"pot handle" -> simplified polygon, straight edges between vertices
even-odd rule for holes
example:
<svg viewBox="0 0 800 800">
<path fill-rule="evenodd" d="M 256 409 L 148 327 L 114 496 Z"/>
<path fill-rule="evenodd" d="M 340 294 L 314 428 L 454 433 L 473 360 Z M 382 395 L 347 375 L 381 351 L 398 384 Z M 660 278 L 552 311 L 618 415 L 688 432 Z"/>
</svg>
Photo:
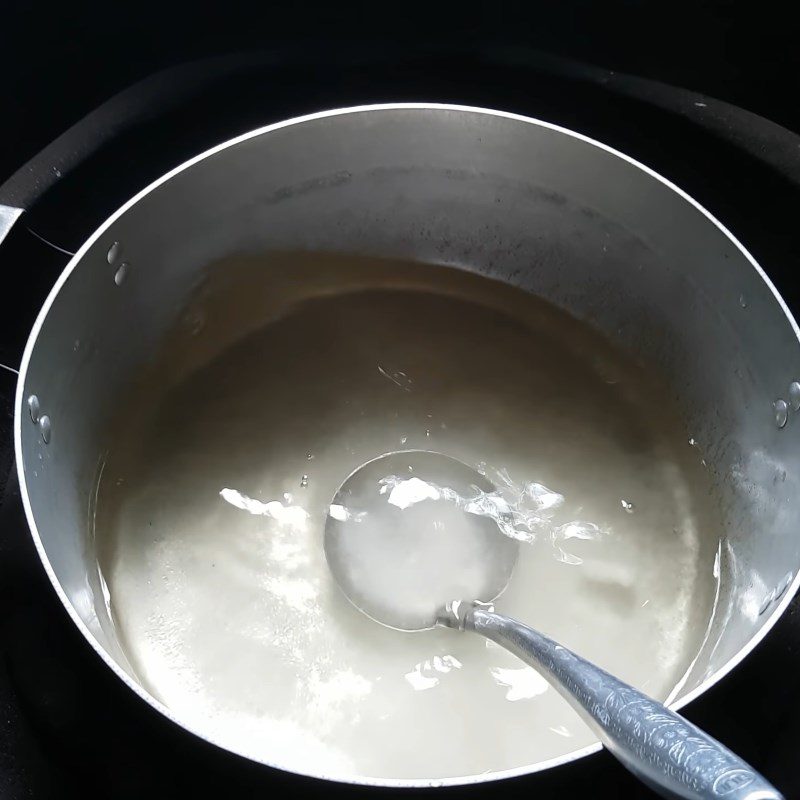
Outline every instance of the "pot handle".
<svg viewBox="0 0 800 800">
<path fill-rule="evenodd" d="M 782 795 L 745 762 L 717 741 L 676 713 L 545 636 L 517 621 L 500 615 L 474 604 L 451 603 L 439 622 L 449 627 L 473 631 L 503 646 L 543 674 L 575 709 L 608 749 L 626 768 L 663 797 L 685 800 L 783 800 Z"/>
<path fill-rule="evenodd" d="M 0 204 L 0 245 L 2 243 L 23 211 L 24 209 Z"/>
<path fill-rule="evenodd" d="M 59 180 L 97 152 L 109 141 L 155 118 L 160 111 L 178 107 L 189 98 L 201 95 L 211 81 L 247 70 L 253 61 L 253 55 L 245 53 L 210 58 L 180 64 L 155 73 L 120 91 L 60 135 L 0 185 L 0 246 L 22 213 L 31 210 L 39 199 Z"/>
</svg>

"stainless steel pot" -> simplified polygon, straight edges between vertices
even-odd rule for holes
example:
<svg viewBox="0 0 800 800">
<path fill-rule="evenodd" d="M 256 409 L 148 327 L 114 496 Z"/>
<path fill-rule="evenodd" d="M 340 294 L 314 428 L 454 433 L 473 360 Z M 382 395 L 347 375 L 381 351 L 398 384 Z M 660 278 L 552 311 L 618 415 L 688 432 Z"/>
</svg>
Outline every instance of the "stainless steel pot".
<svg viewBox="0 0 800 800">
<path fill-rule="evenodd" d="M 106 608 L 88 523 L 98 463 L 109 418 L 135 369 L 147 359 L 212 261 L 233 253 L 296 249 L 346 251 L 453 265 L 512 283 L 544 297 L 595 326 L 666 374 L 717 484 L 727 533 L 716 564 L 725 576 L 707 641 L 681 685 L 673 706 L 680 707 L 728 673 L 771 628 L 800 584 L 800 420 L 794 412 L 800 407 L 800 330 L 769 279 L 737 240 L 704 209 L 668 181 L 625 156 L 573 132 L 524 117 L 480 109 L 440 105 L 386 105 L 330 111 L 269 126 L 220 145 L 173 170 L 125 204 L 88 239 L 61 275 L 38 316 L 25 350 L 16 399 L 15 444 L 22 495 L 32 535 L 52 584 L 76 625 L 119 678 L 156 710 L 182 723 L 137 682 L 116 639 Z M 532 764 L 515 773 L 531 772 L 597 751 L 599 743 L 547 764 Z M 427 786 L 425 779 L 384 783 Z M 184 726 L 212 742 L 207 732 Z"/>
</svg>

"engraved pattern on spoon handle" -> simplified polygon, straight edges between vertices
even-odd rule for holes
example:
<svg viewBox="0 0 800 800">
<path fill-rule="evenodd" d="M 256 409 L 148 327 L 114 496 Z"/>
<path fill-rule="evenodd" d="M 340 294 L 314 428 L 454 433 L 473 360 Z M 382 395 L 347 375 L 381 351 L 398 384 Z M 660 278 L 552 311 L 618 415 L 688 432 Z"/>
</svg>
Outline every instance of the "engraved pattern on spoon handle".
<svg viewBox="0 0 800 800">
<path fill-rule="evenodd" d="M 580 714 L 612 754 L 632 772 L 663 796 L 685 800 L 782 800 L 782 795 L 745 762 L 717 741 L 676 713 L 543 635 L 515 620 L 476 607 L 462 608 L 456 618 L 446 623 L 467 630 L 472 630 L 500 644 L 544 674 Z"/>
</svg>

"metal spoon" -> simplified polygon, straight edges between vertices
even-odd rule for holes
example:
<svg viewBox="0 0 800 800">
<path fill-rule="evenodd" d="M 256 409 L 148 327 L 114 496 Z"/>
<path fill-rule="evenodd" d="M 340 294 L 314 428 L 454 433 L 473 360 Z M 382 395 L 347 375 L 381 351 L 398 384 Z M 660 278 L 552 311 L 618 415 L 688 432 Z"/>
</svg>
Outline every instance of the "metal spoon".
<svg viewBox="0 0 800 800">
<path fill-rule="evenodd" d="M 538 670 L 574 708 L 613 755 L 636 776 L 664 797 L 688 800 L 782 800 L 782 795 L 744 761 L 683 717 L 528 626 L 494 612 L 487 604 L 500 595 L 509 582 L 518 552 L 518 542 L 500 533 L 492 500 L 493 486 L 486 478 L 456 459 L 434 452 L 417 450 L 388 453 L 361 466 L 343 482 L 332 502 L 326 522 L 324 548 L 332 574 L 347 598 L 363 613 L 382 624 L 407 631 L 422 630 L 438 625 L 479 634 L 501 645 Z"/>
</svg>

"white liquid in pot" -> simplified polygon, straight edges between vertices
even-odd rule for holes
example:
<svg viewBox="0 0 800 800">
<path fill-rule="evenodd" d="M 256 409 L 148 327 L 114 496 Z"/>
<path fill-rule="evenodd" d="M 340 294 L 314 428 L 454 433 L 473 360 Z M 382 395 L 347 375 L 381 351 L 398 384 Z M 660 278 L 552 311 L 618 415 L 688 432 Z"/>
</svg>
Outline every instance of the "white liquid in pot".
<svg viewBox="0 0 800 800">
<path fill-rule="evenodd" d="M 444 629 L 411 634 L 386 629 L 358 613 L 332 583 L 322 549 L 324 519 L 337 485 L 360 464 L 390 450 L 435 449 L 477 467 L 534 516 L 509 587 L 496 610 L 520 618 L 659 699 L 667 698 L 699 650 L 712 610 L 718 525 L 710 503 L 708 478 L 661 384 L 587 327 L 535 297 L 476 276 L 443 268 L 307 255 L 275 255 L 218 264 L 155 361 L 132 390 L 113 432 L 98 494 L 95 536 L 118 635 L 140 680 L 180 718 L 226 746 L 289 769 L 344 778 L 444 778 L 513 769 L 563 755 L 594 740 L 581 721 L 535 671 L 479 637 Z"/>
</svg>

